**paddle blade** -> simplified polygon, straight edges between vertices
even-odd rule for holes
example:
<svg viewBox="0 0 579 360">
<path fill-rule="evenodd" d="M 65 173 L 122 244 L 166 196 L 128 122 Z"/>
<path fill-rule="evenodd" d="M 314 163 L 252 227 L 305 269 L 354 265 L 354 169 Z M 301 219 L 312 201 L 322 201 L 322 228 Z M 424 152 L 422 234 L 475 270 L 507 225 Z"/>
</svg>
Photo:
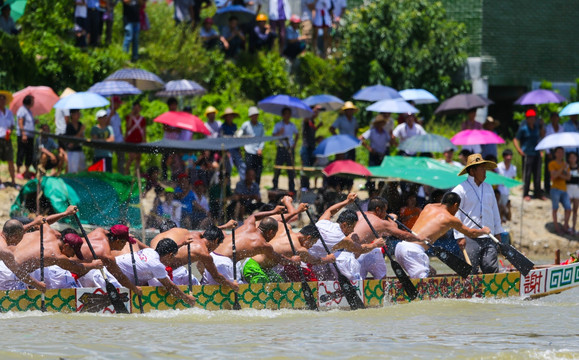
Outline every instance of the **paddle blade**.
<svg viewBox="0 0 579 360">
<path fill-rule="evenodd" d="M 447 251 L 440 247 L 436 246 L 432 246 L 433 253 L 444 263 L 459 275 L 463 278 L 467 278 L 472 272 L 472 266 L 468 264 L 457 256 Z"/>
<path fill-rule="evenodd" d="M 317 302 L 309 285 L 306 281 L 302 281 L 302 289 L 304 296 L 305 300 L 309 310 L 313 310 L 317 311 L 318 307 Z"/>
<path fill-rule="evenodd" d="M 126 307 L 120 296 L 120 295 L 115 286 L 107 280 L 105 280 L 106 288 L 107 293 L 116 313 L 123 314 L 128 314 L 129 312 Z"/>
<path fill-rule="evenodd" d="M 500 243 L 498 244 L 500 248 L 501 252 L 521 274 L 525 276 L 534 268 L 534 263 L 522 254 L 511 245 Z"/>
<path fill-rule="evenodd" d="M 363 309 L 366 307 L 358 295 L 356 289 L 346 277 L 338 271 L 338 280 L 340 284 L 341 288 L 346 299 L 352 310 Z"/>
<path fill-rule="evenodd" d="M 402 285 L 404 290 L 409 298 L 412 300 L 416 299 L 418 295 L 418 291 L 412 282 L 410 278 L 406 273 L 400 264 L 391 257 L 390 257 L 391 266 L 396 276 Z"/>
</svg>

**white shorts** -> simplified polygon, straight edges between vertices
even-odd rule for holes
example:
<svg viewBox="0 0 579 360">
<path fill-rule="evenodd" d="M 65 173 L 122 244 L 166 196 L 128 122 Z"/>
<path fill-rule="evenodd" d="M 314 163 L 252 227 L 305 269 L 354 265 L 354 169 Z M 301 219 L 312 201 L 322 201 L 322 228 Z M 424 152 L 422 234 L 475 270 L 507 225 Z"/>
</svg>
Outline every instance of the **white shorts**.
<svg viewBox="0 0 579 360">
<path fill-rule="evenodd" d="M 415 243 L 405 241 L 401 241 L 395 248 L 395 258 L 407 272 L 410 278 L 424 278 L 428 276 L 430 271 L 429 262 L 429 258 L 423 247 Z"/>
<path fill-rule="evenodd" d="M 54 266 L 44 267 L 44 282 L 48 290 L 49 289 L 57 289 L 76 288 L 81 287 L 76 280 L 75 280 L 70 271 L 63 269 L 56 265 L 52 265 Z M 41 269 L 40 271 L 40 267 L 29 275 L 40 282 Z"/>
<path fill-rule="evenodd" d="M 383 279 L 387 274 L 387 269 L 383 254 L 381 249 L 377 248 L 368 253 L 360 255 L 358 258 L 361 267 L 360 274 L 362 279 L 366 279 L 368 273 L 372 274 L 374 279 Z"/>
<path fill-rule="evenodd" d="M 81 151 L 67 151 L 68 163 L 68 173 L 75 173 L 86 170 L 86 162 L 84 153 Z"/>
<path fill-rule="evenodd" d="M 173 278 L 172 280 L 174 284 L 179 285 L 189 285 L 189 280 L 188 275 L 189 273 L 186 266 L 182 266 L 172 271 Z M 148 286 L 162 286 L 161 282 L 158 279 L 154 278 L 148 281 Z M 192 274 L 192 285 L 200 285 L 199 280 Z"/>
<path fill-rule="evenodd" d="M 78 283 L 83 287 L 93 287 L 106 288 L 106 284 L 103 276 L 102 275 L 101 271 L 97 269 L 93 269 L 83 276 L 78 279 Z M 113 284 L 117 289 L 123 287 L 113 275 L 105 268 L 102 270 L 106 273 L 108 281 Z"/>
<path fill-rule="evenodd" d="M 210 253 L 218 272 L 224 276 L 227 280 L 233 281 L 233 262 L 231 258 L 221 255 L 216 254 L 214 252 Z M 202 277 L 201 284 L 204 285 L 216 285 L 218 284 L 213 278 L 209 272 L 205 269 Z M 241 274 L 240 269 L 241 264 L 239 261 L 237 264 L 237 275 L 238 283 L 241 278 Z"/>
<path fill-rule="evenodd" d="M 567 184 L 567 192 L 569 196 L 570 199 L 579 199 L 579 185 L 573 184 Z"/>
<path fill-rule="evenodd" d="M 28 288 L 26 284 L 21 281 L 11 270 L 7 268 L 3 261 L 0 261 L 0 290 L 24 290 Z"/>
</svg>

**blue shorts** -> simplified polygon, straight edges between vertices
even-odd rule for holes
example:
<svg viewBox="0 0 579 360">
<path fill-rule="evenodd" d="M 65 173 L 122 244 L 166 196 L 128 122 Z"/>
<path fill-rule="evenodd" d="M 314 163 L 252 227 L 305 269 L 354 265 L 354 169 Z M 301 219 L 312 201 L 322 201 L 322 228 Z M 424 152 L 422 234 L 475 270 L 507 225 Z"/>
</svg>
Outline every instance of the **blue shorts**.
<svg viewBox="0 0 579 360">
<path fill-rule="evenodd" d="M 568 192 L 564 191 L 558 189 L 552 188 L 550 190 L 550 195 L 552 203 L 552 209 L 556 211 L 559 207 L 560 202 L 563 206 L 565 210 L 571 210 L 570 198 L 569 197 Z"/>
</svg>

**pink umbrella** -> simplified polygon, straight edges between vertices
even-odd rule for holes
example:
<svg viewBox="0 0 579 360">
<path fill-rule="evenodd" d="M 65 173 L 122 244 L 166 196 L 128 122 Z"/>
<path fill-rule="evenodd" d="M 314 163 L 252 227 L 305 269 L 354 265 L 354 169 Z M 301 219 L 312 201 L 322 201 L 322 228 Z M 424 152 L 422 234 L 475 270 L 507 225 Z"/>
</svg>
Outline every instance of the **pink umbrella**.
<svg viewBox="0 0 579 360">
<path fill-rule="evenodd" d="M 211 134 L 203 122 L 196 116 L 186 112 L 169 111 L 154 119 L 154 121 L 160 123 L 171 126 L 207 135 Z"/>
<path fill-rule="evenodd" d="M 499 136 L 492 131 L 484 130 L 463 130 L 458 133 L 453 137 L 451 138 L 451 142 L 455 145 L 472 145 L 495 144 L 500 144 L 506 142 Z"/>
<path fill-rule="evenodd" d="M 23 99 L 28 95 L 32 95 L 34 98 L 34 103 L 31 109 L 32 115 L 37 116 L 43 114 L 49 113 L 52 109 L 54 105 L 59 100 L 59 96 L 49 87 L 45 86 L 30 86 L 13 94 L 13 99 L 10 105 L 10 110 L 15 114 L 22 105 Z"/>
<path fill-rule="evenodd" d="M 327 176 L 339 175 L 343 175 L 358 176 L 363 177 L 372 176 L 371 172 L 364 166 L 358 163 L 351 160 L 339 160 L 333 162 L 323 169 L 323 174 Z"/>
</svg>

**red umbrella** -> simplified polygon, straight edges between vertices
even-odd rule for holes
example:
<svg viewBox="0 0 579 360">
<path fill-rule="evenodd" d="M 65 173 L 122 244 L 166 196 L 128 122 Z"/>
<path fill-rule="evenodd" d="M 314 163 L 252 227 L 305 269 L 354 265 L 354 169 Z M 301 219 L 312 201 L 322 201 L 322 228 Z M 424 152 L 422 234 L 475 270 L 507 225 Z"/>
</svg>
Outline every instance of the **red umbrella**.
<svg viewBox="0 0 579 360">
<path fill-rule="evenodd" d="M 209 135 L 210 133 L 201 119 L 196 116 L 186 112 L 169 111 L 154 119 L 155 122 L 161 123 L 166 125 L 204 134 Z"/>
<path fill-rule="evenodd" d="M 50 87 L 44 86 L 30 86 L 13 94 L 13 99 L 10 105 L 10 110 L 15 114 L 22 105 L 23 99 L 28 95 L 32 95 L 34 98 L 34 103 L 31 109 L 32 115 L 37 116 L 43 114 L 49 113 L 60 98 Z"/>
<path fill-rule="evenodd" d="M 371 172 L 364 166 L 358 163 L 351 160 L 338 160 L 333 162 L 323 169 L 323 174 L 327 176 L 340 175 L 351 175 L 363 177 L 372 176 Z"/>
</svg>

